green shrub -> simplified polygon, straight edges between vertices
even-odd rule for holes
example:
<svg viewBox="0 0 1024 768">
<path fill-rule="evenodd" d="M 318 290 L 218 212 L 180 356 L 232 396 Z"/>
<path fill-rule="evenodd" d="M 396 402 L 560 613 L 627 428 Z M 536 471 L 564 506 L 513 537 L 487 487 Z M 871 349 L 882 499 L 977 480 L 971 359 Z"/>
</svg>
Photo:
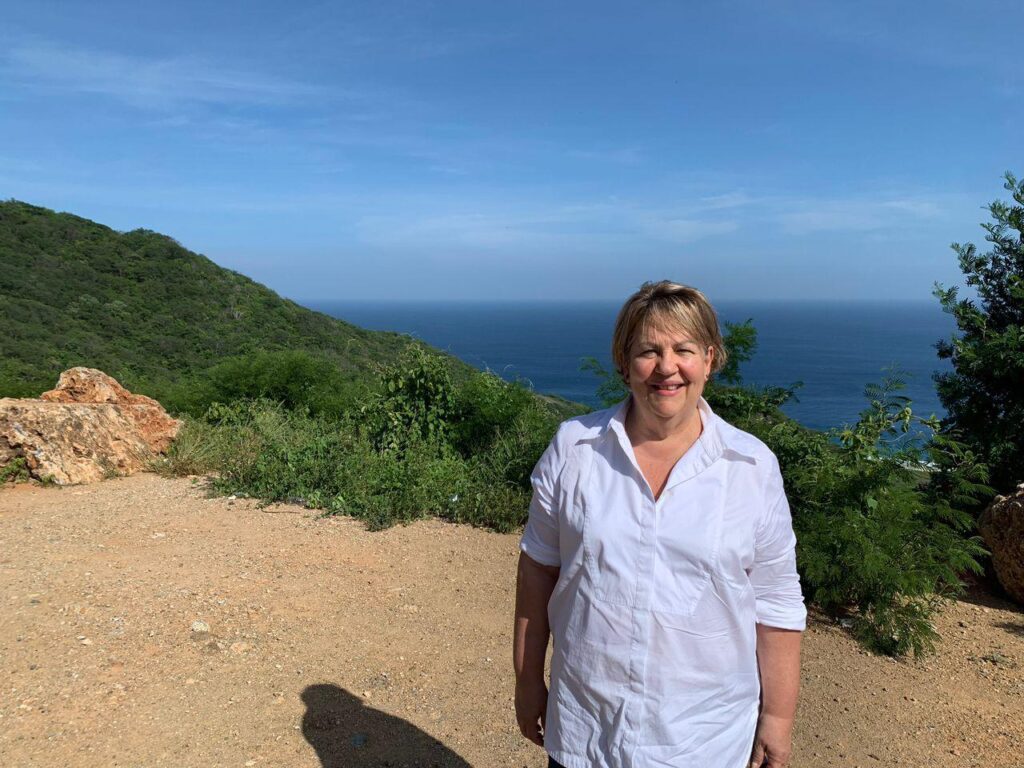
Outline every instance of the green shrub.
<svg viewBox="0 0 1024 768">
<path fill-rule="evenodd" d="M 440 357 L 431 354 L 419 346 L 411 346 L 402 355 L 397 363 L 383 368 L 379 375 L 379 388 L 360 409 L 366 432 L 376 447 L 385 450 L 399 450 L 411 440 L 421 439 L 431 442 L 448 442 L 452 428 L 452 419 L 455 413 L 455 388 L 448 367 Z"/>
<path fill-rule="evenodd" d="M 446 443 L 414 436 L 405 440 L 401 450 L 381 449 L 350 420 L 331 421 L 285 410 L 280 404 L 263 401 L 249 401 L 212 407 L 203 420 L 189 419 L 165 463 L 166 471 L 176 474 L 213 473 L 213 485 L 219 492 L 245 494 L 268 502 L 289 501 L 324 510 L 329 514 L 346 514 L 365 521 L 373 530 L 430 516 L 508 531 L 523 523 L 529 499 L 528 492 L 492 472 L 481 456 L 468 461 Z"/>
<path fill-rule="evenodd" d="M 0 397 L 25 398 L 34 398 L 55 386 L 57 382 L 58 374 L 49 375 L 38 366 L 30 367 L 9 359 L 0 359 Z"/>
<path fill-rule="evenodd" d="M 5 465 L 0 466 L 0 484 L 7 482 L 23 482 L 28 480 L 30 476 L 27 467 L 25 457 L 19 456 L 13 459 Z"/>
<path fill-rule="evenodd" d="M 489 372 L 472 374 L 456 386 L 443 359 L 413 347 L 393 366 L 382 369 L 375 388 L 357 407 L 332 419 L 282 399 L 240 399 L 210 406 L 200 418 L 190 417 L 161 467 L 171 474 L 211 473 L 216 490 L 226 493 L 240 493 L 267 501 L 293 501 L 334 514 L 345 514 L 364 520 L 373 529 L 431 516 L 510 532 L 525 522 L 530 496 L 529 475 L 558 425 L 560 405 L 545 402 L 517 383 L 506 383 Z"/>
<path fill-rule="evenodd" d="M 943 599 L 962 591 L 961 573 L 981 571 L 976 559 L 984 553 L 978 539 L 968 536 L 973 520 L 963 509 L 963 502 L 984 490 L 985 469 L 956 442 L 937 433 L 938 423 L 914 417 L 909 401 L 898 394 L 901 382 L 891 379 L 866 391 L 871 403 L 855 425 L 827 434 L 810 431 L 787 419 L 768 417 L 752 408 L 753 417 L 736 419 L 736 425 L 763 438 L 779 459 L 798 537 L 798 564 L 805 593 L 812 602 L 835 616 L 851 611 L 855 634 L 873 650 L 894 655 L 921 654 L 931 649 L 935 636 L 931 618 Z M 914 427 L 925 431 L 926 438 L 908 439 Z"/>
<path fill-rule="evenodd" d="M 336 418 L 353 407 L 365 389 L 365 385 L 342 372 L 334 361 L 302 350 L 264 352 L 226 359 L 188 380 L 173 387 L 164 398 L 165 407 L 174 412 L 200 416 L 214 403 L 230 403 L 240 400 L 263 399 L 280 403 L 287 410 L 303 410 L 315 415 Z"/>
<path fill-rule="evenodd" d="M 538 403 L 534 402 L 523 406 L 508 425 L 495 431 L 488 446 L 472 456 L 475 465 L 480 467 L 481 475 L 497 482 L 502 482 L 525 491 L 531 491 L 529 479 L 533 469 L 558 427 L 559 419 Z"/>
<path fill-rule="evenodd" d="M 452 444 L 464 455 L 468 456 L 488 447 L 498 434 L 509 429 L 525 410 L 537 405 L 537 397 L 520 383 L 508 383 L 492 372 L 486 371 L 471 376 L 455 393 L 452 421 Z"/>
</svg>

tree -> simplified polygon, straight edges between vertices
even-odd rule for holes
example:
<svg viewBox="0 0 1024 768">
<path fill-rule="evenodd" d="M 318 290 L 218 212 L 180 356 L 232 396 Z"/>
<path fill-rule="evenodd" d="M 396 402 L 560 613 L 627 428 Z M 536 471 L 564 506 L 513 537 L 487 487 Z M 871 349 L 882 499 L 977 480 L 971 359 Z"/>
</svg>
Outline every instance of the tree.
<svg viewBox="0 0 1024 768">
<path fill-rule="evenodd" d="M 967 285 L 975 290 L 977 298 L 959 298 L 957 287 L 945 288 L 937 283 L 934 291 L 944 310 L 955 317 L 959 333 L 937 344 L 939 358 L 951 360 L 954 371 L 935 374 L 938 395 L 948 414 L 943 426 L 959 435 L 990 468 L 990 485 L 1005 493 L 1024 480 L 1024 348 L 1024 184 L 1007 171 L 1004 187 L 1012 195 L 1012 202 L 996 201 L 987 206 L 993 221 L 981 224 L 992 249 L 980 254 L 974 244 L 952 243 Z"/>
</svg>

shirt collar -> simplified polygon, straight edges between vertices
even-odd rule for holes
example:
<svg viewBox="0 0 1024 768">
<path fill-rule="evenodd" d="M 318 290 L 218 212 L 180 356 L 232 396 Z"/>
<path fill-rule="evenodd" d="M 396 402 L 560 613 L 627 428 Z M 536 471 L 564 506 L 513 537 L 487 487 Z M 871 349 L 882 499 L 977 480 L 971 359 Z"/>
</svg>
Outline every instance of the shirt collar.
<svg viewBox="0 0 1024 768">
<path fill-rule="evenodd" d="M 697 406 L 703 426 L 702 432 L 697 442 L 707 459 L 712 461 L 723 455 L 727 450 L 751 459 L 755 458 L 748 451 L 739 449 L 727 433 L 728 425 L 714 413 L 705 399 L 701 396 Z M 625 418 L 633 396 L 629 395 L 620 403 L 610 409 L 608 418 L 602 429 L 602 437 L 612 431 L 624 448 L 631 445 L 625 426 Z"/>
</svg>

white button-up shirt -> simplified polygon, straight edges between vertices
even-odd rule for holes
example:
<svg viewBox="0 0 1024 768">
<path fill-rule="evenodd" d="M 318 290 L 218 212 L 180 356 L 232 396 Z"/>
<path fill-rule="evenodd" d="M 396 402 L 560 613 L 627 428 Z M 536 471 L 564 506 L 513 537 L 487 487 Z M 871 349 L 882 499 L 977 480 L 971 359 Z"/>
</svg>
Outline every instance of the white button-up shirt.
<svg viewBox="0 0 1024 768">
<path fill-rule="evenodd" d="M 760 685 L 756 657 L 756 623 L 802 631 L 806 616 L 795 565 L 795 538 L 777 460 L 764 443 L 722 421 L 701 399 L 702 434 L 672 470 L 657 501 L 640 470 L 624 425 L 629 397 L 618 406 L 564 421 L 532 474 L 533 498 L 520 548 L 536 562 L 562 569 L 547 608 L 554 641 L 544 740 L 547 753 L 568 768 L 745 768 L 748 764 L 759 708 Z"/>
</svg>

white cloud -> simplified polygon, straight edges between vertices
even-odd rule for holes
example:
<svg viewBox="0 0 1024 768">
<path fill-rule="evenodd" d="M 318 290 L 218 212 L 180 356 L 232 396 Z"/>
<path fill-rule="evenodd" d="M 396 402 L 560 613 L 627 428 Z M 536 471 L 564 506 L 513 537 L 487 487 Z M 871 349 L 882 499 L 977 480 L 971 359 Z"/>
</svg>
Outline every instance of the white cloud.
<svg viewBox="0 0 1024 768">
<path fill-rule="evenodd" d="M 740 226 L 736 220 L 707 220 L 667 216 L 668 215 L 643 215 L 638 222 L 638 230 L 653 239 L 676 244 L 688 243 L 714 236 L 729 233 L 737 230 Z"/>
<path fill-rule="evenodd" d="M 879 196 L 863 198 L 780 200 L 776 206 L 777 212 L 774 217 L 786 234 L 801 235 L 830 231 L 867 231 L 898 228 L 911 221 L 935 219 L 941 214 L 943 207 L 938 199 L 925 197 L 897 197 L 887 199 Z"/>
<path fill-rule="evenodd" d="M 702 216 L 684 206 L 674 209 L 652 207 L 626 201 L 581 202 L 545 208 L 521 201 L 508 201 L 496 211 L 494 205 L 469 206 L 465 201 L 453 201 L 432 212 L 414 212 L 410 206 L 404 213 L 365 216 L 357 222 L 357 237 L 365 244 L 386 247 L 408 247 L 428 245 L 433 248 L 511 250 L 521 254 L 559 249 L 604 251 L 638 243 L 682 244 L 732 232 L 740 227 L 736 220 Z"/>
<path fill-rule="evenodd" d="M 109 52 L 59 46 L 49 42 L 33 41 L 10 46 L 3 57 L 3 72 L 9 81 L 29 87 L 47 87 L 82 93 L 103 95 L 136 107 L 165 110 L 187 103 L 225 103 L 280 104 L 311 96 L 318 91 L 314 86 L 270 74 L 233 68 L 195 57 L 182 56 L 161 58 L 146 58 Z"/>
</svg>

